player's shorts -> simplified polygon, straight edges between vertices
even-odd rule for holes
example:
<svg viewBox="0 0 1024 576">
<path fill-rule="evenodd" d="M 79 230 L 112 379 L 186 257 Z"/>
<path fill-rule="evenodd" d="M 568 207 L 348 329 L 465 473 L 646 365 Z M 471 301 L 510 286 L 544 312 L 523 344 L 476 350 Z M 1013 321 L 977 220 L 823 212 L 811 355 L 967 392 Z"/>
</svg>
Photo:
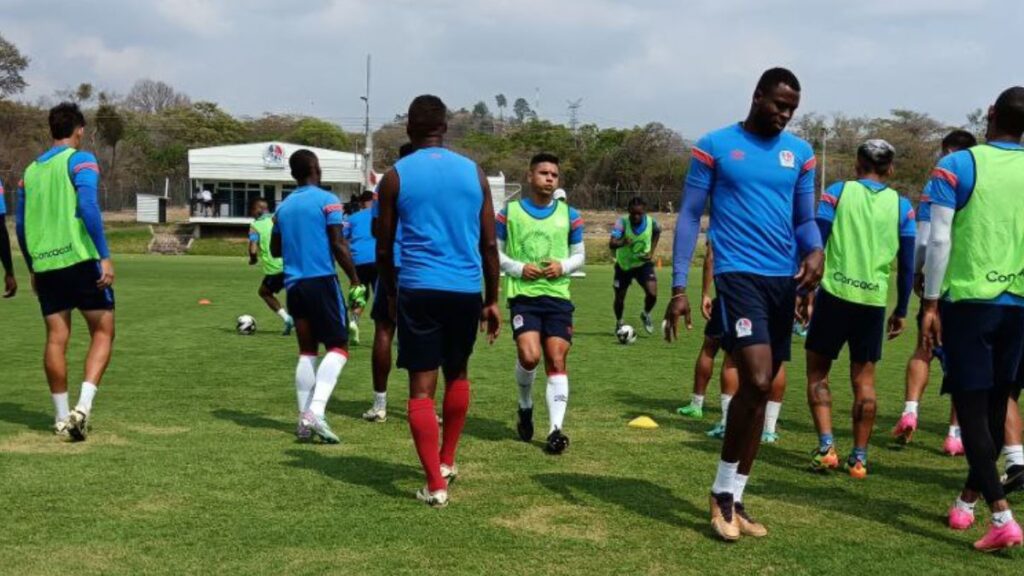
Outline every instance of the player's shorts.
<svg viewBox="0 0 1024 576">
<path fill-rule="evenodd" d="M 431 290 L 416 290 L 399 288 L 398 292 L 397 313 L 398 354 L 397 366 L 412 372 L 423 372 L 443 368 L 447 374 L 453 374 L 465 368 L 473 351 L 482 310 L 482 299 L 480 293 L 465 293 Z"/>
<path fill-rule="evenodd" d="M 287 309 L 292 318 L 305 320 L 310 323 L 315 340 L 327 348 L 344 348 L 348 342 L 347 313 L 340 285 L 336 275 L 326 276 L 299 280 L 287 289 Z"/>
<path fill-rule="evenodd" d="M 1016 382 L 1019 386 L 1018 375 L 1024 349 L 1024 307 L 972 302 L 961 302 L 955 303 L 942 301 L 940 305 L 944 351 L 946 359 L 946 373 L 943 382 L 943 392 L 972 391 L 1003 387 Z"/>
<path fill-rule="evenodd" d="M 616 290 L 628 288 L 631 282 L 635 281 L 639 285 L 643 286 L 650 281 L 656 280 L 655 268 L 653 262 L 647 262 L 637 267 L 629 270 L 624 270 L 616 263 L 614 267 L 614 277 L 613 286 Z"/>
<path fill-rule="evenodd" d="M 569 300 L 549 296 L 533 297 L 520 296 L 508 301 L 514 340 L 526 332 L 539 332 L 542 340 L 552 337 L 560 338 L 571 343 L 573 331 L 573 318 L 574 306 Z"/>
<path fill-rule="evenodd" d="M 103 274 L 99 260 L 89 260 L 62 269 L 37 273 L 35 275 L 35 286 L 43 317 L 74 309 L 83 311 L 100 310 L 114 310 L 115 304 L 113 288 L 99 289 L 96 284 Z"/>
<path fill-rule="evenodd" d="M 723 321 L 723 314 L 721 301 L 717 297 L 712 300 L 712 307 L 711 316 L 705 326 L 704 333 L 705 337 L 716 340 L 720 340 L 723 336 L 725 332 L 725 325 Z"/>
<path fill-rule="evenodd" d="M 390 322 L 391 320 L 389 312 L 390 296 L 384 291 L 380 289 L 380 279 L 378 275 L 373 290 L 373 302 L 371 310 L 371 318 L 376 322 Z M 395 268 L 395 277 L 398 278 L 399 269 Z"/>
<path fill-rule="evenodd" d="M 813 313 L 805 343 L 805 349 L 818 353 L 833 360 L 837 359 L 843 346 L 848 345 L 850 361 L 858 363 L 877 362 L 881 359 L 886 309 L 882 306 L 871 306 L 847 301 L 832 295 L 823 289 L 819 289 L 814 301 Z"/>
<path fill-rule="evenodd" d="M 285 276 L 283 272 L 279 274 L 269 275 L 265 275 L 261 284 L 265 287 L 273 294 L 277 294 L 284 288 Z"/>
<path fill-rule="evenodd" d="M 356 266 L 356 272 L 361 284 L 376 293 L 376 288 L 378 277 L 378 271 L 375 263 L 370 263 Z"/>
<path fill-rule="evenodd" d="M 751 345 L 766 344 L 770 345 L 774 362 L 785 362 L 790 360 L 796 291 L 796 283 L 791 277 L 773 277 L 747 273 L 734 272 L 720 274 L 715 277 L 716 292 L 722 311 L 722 322 L 725 329 L 722 340 L 722 346 L 729 353 Z"/>
</svg>

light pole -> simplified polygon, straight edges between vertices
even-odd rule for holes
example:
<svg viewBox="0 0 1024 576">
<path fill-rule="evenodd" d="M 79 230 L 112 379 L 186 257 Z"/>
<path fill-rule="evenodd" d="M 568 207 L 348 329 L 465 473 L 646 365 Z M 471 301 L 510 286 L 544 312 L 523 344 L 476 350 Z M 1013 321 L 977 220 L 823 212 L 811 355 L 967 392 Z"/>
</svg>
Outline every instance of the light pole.
<svg viewBox="0 0 1024 576">
<path fill-rule="evenodd" d="M 371 181 L 373 170 L 373 154 L 372 133 L 370 129 L 370 90 L 371 68 L 371 55 L 368 54 L 366 65 L 366 87 L 365 96 L 359 97 L 365 103 L 364 164 L 364 190 L 372 190 Z"/>
</svg>

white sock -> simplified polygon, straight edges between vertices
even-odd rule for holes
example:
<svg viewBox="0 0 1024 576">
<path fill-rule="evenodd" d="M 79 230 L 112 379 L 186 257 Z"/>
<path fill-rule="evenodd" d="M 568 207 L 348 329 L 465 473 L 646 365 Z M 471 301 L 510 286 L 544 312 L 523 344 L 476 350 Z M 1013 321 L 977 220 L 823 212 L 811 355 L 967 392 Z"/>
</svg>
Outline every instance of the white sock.
<svg viewBox="0 0 1024 576">
<path fill-rule="evenodd" d="M 1020 445 L 1008 445 L 1003 448 L 1003 454 L 1005 458 L 1005 464 L 1006 468 L 1016 465 L 1024 465 L 1024 446 Z"/>
<path fill-rule="evenodd" d="M 716 476 L 714 483 L 712 487 L 712 492 L 716 494 L 732 493 L 735 488 L 735 483 L 737 475 L 738 462 L 730 463 L 720 460 L 718 464 Z"/>
<path fill-rule="evenodd" d="M 732 395 L 722 394 L 721 397 L 721 405 L 722 415 L 721 424 L 725 427 L 727 420 L 728 409 L 732 399 Z"/>
<path fill-rule="evenodd" d="M 568 401 L 569 391 L 568 375 L 564 374 L 553 374 L 548 376 L 546 394 L 547 406 L 549 414 L 550 427 L 549 434 L 556 429 L 562 430 Z"/>
<path fill-rule="evenodd" d="M 764 427 L 764 432 L 775 434 L 776 428 L 782 405 L 781 402 L 768 401 L 766 407 Z"/>
<path fill-rule="evenodd" d="M 973 514 L 977 502 L 967 502 L 963 500 L 958 496 L 955 502 L 955 507 L 960 510 Z"/>
<path fill-rule="evenodd" d="M 523 409 L 532 408 L 533 404 L 532 397 L 532 387 L 535 380 L 536 368 L 532 370 L 525 370 L 517 360 L 515 371 L 515 378 L 518 386 L 519 394 L 519 407 Z"/>
<path fill-rule="evenodd" d="M 1004 526 L 1013 520 L 1012 510 L 1007 509 L 1007 510 L 999 512 L 994 512 L 992 515 L 992 523 L 995 527 L 1000 528 Z"/>
<path fill-rule="evenodd" d="M 376 410 L 385 410 L 387 403 L 387 391 L 383 392 L 374 392 L 374 401 L 373 408 Z"/>
<path fill-rule="evenodd" d="M 93 400 L 98 389 L 96 385 L 90 382 L 83 382 L 78 402 L 76 406 L 76 409 L 88 415 L 91 411 Z"/>
<path fill-rule="evenodd" d="M 694 394 L 691 399 L 691 405 L 699 408 L 703 407 L 704 400 L 704 396 L 700 395 Z"/>
<path fill-rule="evenodd" d="M 287 322 L 290 318 L 289 314 L 288 313 L 285 308 L 280 308 L 277 312 L 277 314 L 281 317 L 283 321 Z"/>
<path fill-rule="evenodd" d="M 331 396 L 343 369 L 347 362 L 347 357 L 341 353 L 332 351 L 326 354 L 320 363 L 316 373 L 316 382 L 309 408 L 316 416 L 321 417 L 325 416 L 326 405 Z"/>
<path fill-rule="evenodd" d="M 64 392 L 65 393 L 51 394 L 55 411 L 55 422 L 63 421 L 69 414 L 70 410 L 69 406 L 68 393 Z"/>
<path fill-rule="evenodd" d="M 961 434 L 959 425 L 950 425 L 948 432 L 948 436 L 952 438 L 960 438 Z"/>
<path fill-rule="evenodd" d="M 297 364 L 295 378 L 295 384 L 296 388 L 298 409 L 299 413 L 306 411 L 309 407 L 311 396 L 316 384 L 316 356 L 300 355 Z"/>
<path fill-rule="evenodd" d="M 918 410 L 919 401 L 906 401 L 903 413 L 911 413 L 917 416 Z"/>
<path fill-rule="evenodd" d="M 736 473 L 733 493 L 735 502 L 742 502 L 744 492 L 749 476 Z"/>
</svg>

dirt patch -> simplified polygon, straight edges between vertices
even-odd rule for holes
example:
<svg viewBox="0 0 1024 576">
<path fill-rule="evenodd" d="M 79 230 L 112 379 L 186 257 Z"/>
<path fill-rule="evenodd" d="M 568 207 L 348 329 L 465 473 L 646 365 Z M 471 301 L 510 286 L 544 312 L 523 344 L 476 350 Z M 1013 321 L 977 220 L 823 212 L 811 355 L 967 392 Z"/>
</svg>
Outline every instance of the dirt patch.
<svg viewBox="0 0 1024 576">
<path fill-rule="evenodd" d="M 184 434 L 190 432 L 192 428 L 177 426 L 162 427 L 144 424 L 136 424 L 128 427 L 129 430 L 136 433 L 147 435 L 162 436 Z"/>
<path fill-rule="evenodd" d="M 89 436 L 86 442 L 72 442 L 59 438 L 51 433 L 25 432 L 0 441 L 0 453 L 29 454 L 71 454 L 80 453 L 95 447 L 129 445 L 128 440 L 114 434 L 104 433 Z"/>
<path fill-rule="evenodd" d="M 550 536 L 600 543 L 607 542 L 607 529 L 601 516 L 582 507 L 565 505 L 552 505 L 548 506 L 535 506 L 512 516 L 498 518 L 492 521 L 500 526 L 516 532 L 523 531 L 542 536 Z"/>
</svg>

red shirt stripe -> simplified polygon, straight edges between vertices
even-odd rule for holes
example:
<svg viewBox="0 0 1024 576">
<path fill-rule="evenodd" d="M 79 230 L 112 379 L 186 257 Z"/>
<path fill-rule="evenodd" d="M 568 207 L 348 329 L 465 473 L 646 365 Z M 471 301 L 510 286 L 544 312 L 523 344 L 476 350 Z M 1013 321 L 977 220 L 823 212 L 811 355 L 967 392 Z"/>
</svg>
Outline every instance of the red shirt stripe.
<svg viewBox="0 0 1024 576">
<path fill-rule="evenodd" d="M 706 152 L 694 146 L 691 151 L 692 155 L 692 158 L 708 166 L 709 167 L 714 168 L 715 164 L 714 158 Z"/>
<path fill-rule="evenodd" d="M 942 168 L 936 167 L 932 172 L 931 176 L 945 181 L 955 188 L 958 184 L 958 177 L 952 172 Z"/>
</svg>

